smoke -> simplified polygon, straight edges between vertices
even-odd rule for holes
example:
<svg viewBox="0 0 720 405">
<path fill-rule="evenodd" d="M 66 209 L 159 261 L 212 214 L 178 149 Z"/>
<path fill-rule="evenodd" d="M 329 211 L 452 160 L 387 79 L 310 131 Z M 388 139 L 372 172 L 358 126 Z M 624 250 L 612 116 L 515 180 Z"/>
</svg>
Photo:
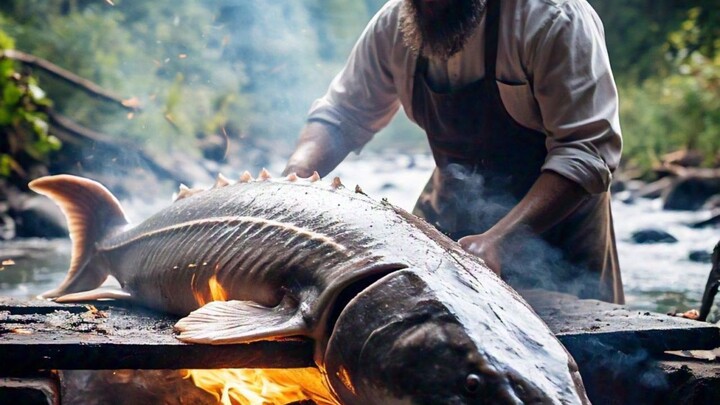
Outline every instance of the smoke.
<svg viewBox="0 0 720 405">
<path fill-rule="evenodd" d="M 594 403 L 633 404 L 668 403 L 664 400 L 673 388 L 669 385 L 668 377 L 658 365 L 657 359 L 639 345 L 637 340 L 630 338 L 624 340 L 620 337 L 609 344 L 601 339 L 585 337 L 584 339 L 563 342 L 566 347 L 572 354 L 579 367 L 588 395 Z"/>
<path fill-rule="evenodd" d="M 61 380 L 62 403 L 90 405 L 113 404 L 186 404 L 209 405 L 219 403 L 212 395 L 196 387 L 192 381 L 186 378 L 184 370 L 65 370 L 60 372 Z"/>
<path fill-rule="evenodd" d="M 323 93 L 331 77 L 323 77 L 318 74 L 319 50 L 319 40 L 311 22 L 311 17 L 303 2 L 284 0 L 271 2 L 234 0 L 227 2 L 218 10 L 218 21 L 227 31 L 227 43 L 222 52 L 222 60 L 233 64 L 237 74 L 244 74 L 245 80 L 240 90 L 252 98 L 249 119 L 246 123 L 248 131 L 272 137 L 278 140 L 290 140 L 295 137 L 304 121 L 304 117 L 312 101 Z"/>
<path fill-rule="evenodd" d="M 517 289 L 525 289 L 536 288 L 566 292 L 581 297 L 597 297 L 599 293 L 599 268 L 593 273 L 583 266 L 571 262 L 559 247 L 552 244 L 526 227 L 510 235 L 503 248 L 502 276 L 504 280 Z M 459 230 L 458 234 L 452 235 L 455 239 L 470 234 L 485 232 L 506 216 L 519 201 L 518 193 L 511 191 L 518 185 L 507 175 L 487 171 L 481 173 L 476 170 L 460 164 L 449 164 L 443 171 L 448 194 L 444 199 L 449 211 L 460 212 L 455 216 L 450 215 L 452 224 L 439 223 L 440 227 L 447 225 Z"/>
</svg>

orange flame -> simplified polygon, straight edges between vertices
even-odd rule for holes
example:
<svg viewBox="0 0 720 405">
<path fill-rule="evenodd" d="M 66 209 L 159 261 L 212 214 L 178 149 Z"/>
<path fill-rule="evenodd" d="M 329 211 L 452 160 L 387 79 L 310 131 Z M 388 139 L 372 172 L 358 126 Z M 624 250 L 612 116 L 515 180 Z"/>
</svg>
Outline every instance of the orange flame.
<svg viewBox="0 0 720 405">
<path fill-rule="evenodd" d="M 338 405 L 339 403 L 333 398 L 324 382 L 324 378 L 317 368 L 299 368 L 297 369 L 231 369 L 209 370 L 186 370 L 186 378 L 192 379 L 196 386 L 214 395 L 218 402 L 224 405 L 284 405 L 292 402 L 311 400 L 320 405 Z"/>
<path fill-rule="evenodd" d="M 196 274 L 193 274 L 191 280 L 191 290 L 200 308 L 209 302 L 216 301 L 227 301 L 228 295 L 224 288 L 218 280 L 216 275 L 213 275 L 208 281 L 208 290 L 199 289 L 196 285 Z M 187 266 L 190 267 L 196 267 L 195 263 Z"/>
<path fill-rule="evenodd" d="M 208 282 L 212 301 L 226 301 L 228 296 L 228 295 L 222 286 L 218 281 L 216 275 L 213 275 Z"/>
<path fill-rule="evenodd" d="M 298 368 L 294 369 L 228 369 L 206 370 L 185 370 L 185 378 L 191 378 L 196 386 L 214 395 L 218 402 L 224 405 L 284 405 L 290 403 L 309 399 L 320 405 L 340 405 L 332 396 L 321 372 L 316 368 Z M 210 301 L 226 301 L 229 296 L 214 274 L 208 281 L 209 298 L 195 288 L 195 275 L 192 276 L 191 285 L 197 302 L 201 306 Z"/>
</svg>

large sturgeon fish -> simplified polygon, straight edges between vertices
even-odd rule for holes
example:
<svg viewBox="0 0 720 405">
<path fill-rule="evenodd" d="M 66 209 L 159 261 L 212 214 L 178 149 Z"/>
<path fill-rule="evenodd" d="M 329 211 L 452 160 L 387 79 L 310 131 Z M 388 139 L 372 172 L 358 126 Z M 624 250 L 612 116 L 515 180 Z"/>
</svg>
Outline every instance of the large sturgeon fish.
<svg viewBox="0 0 720 405">
<path fill-rule="evenodd" d="M 123 299 L 184 317 L 176 325 L 180 341 L 210 344 L 224 344 L 307 336 L 315 341 L 315 361 L 342 404 L 570 404 L 589 403 L 574 360 L 527 304 L 482 262 L 425 222 L 386 202 L 371 199 L 359 189 L 347 190 L 337 178 L 331 183 L 292 176 L 274 181 L 264 170 L 256 181 L 246 173 L 235 185 L 223 180 L 210 190 L 194 193 L 185 190 L 173 204 L 138 225 L 131 228 L 116 197 L 94 180 L 66 175 L 44 177 L 30 182 L 30 188 L 53 199 L 67 216 L 73 246 L 69 271 L 61 286 L 43 295 L 61 302 L 106 298 Z M 121 289 L 99 287 L 110 274 L 120 282 Z"/>
</svg>

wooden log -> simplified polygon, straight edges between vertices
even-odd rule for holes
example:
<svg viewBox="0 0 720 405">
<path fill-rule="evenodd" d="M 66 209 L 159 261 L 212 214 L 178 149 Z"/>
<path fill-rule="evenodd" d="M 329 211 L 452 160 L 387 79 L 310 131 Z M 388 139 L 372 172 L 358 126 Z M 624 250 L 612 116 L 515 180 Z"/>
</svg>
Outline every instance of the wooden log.
<svg viewBox="0 0 720 405">
<path fill-rule="evenodd" d="M 135 98 L 124 99 L 94 83 L 58 66 L 42 58 L 16 50 L 10 49 L 0 50 L 0 59 L 7 58 L 24 64 L 33 67 L 38 68 L 63 81 L 85 92 L 91 96 L 101 100 L 108 101 L 128 110 L 132 111 L 139 110 L 140 106 Z"/>
</svg>

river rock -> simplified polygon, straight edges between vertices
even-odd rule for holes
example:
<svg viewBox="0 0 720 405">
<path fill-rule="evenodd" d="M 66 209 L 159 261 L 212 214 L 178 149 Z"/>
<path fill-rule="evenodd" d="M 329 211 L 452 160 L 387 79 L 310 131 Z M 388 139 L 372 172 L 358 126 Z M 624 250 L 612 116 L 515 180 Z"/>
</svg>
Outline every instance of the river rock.
<svg viewBox="0 0 720 405">
<path fill-rule="evenodd" d="M 712 259 L 712 253 L 708 251 L 702 250 L 694 250 L 690 252 L 689 251 L 688 258 L 689 260 L 694 262 L 705 263 L 711 263 Z"/>
<path fill-rule="evenodd" d="M 0 212 L 0 240 L 10 240 L 14 238 L 16 234 L 16 229 L 15 222 L 12 217 L 4 213 Z"/>
<path fill-rule="evenodd" d="M 636 197 L 651 199 L 660 198 L 667 189 L 672 186 L 674 182 L 674 178 L 670 177 L 663 177 L 663 178 L 647 184 L 642 183 L 635 193 Z"/>
<path fill-rule="evenodd" d="M 26 198 L 22 203 L 16 216 L 16 236 L 21 237 L 44 237 L 48 238 L 61 237 L 67 237 L 68 231 L 64 215 L 56 205 L 46 197 L 38 196 L 33 195 Z"/>
<path fill-rule="evenodd" d="M 636 231 L 631 236 L 632 241 L 638 244 L 667 243 L 675 243 L 678 241 L 675 237 L 668 233 L 664 231 L 655 229 L 646 229 L 642 230 Z"/>
<path fill-rule="evenodd" d="M 610 191 L 612 194 L 616 194 L 623 191 L 627 190 L 627 186 L 625 181 L 615 178 L 613 178 L 613 179 L 610 186 Z"/>
<path fill-rule="evenodd" d="M 706 210 L 720 210 L 720 194 L 717 194 L 711 197 L 704 203 L 702 208 Z"/>
<path fill-rule="evenodd" d="M 663 193 L 663 208 L 667 210 L 695 210 L 699 209 L 713 196 L 720 193 L 720 176 L 691 175 L 677 178 Z"/>
<path fill-rule="evenodd" d="M 690 227 L 695 229 L 699 228 L 710 227 L 720 227 L 720 209 L 714 211 L 708 219 L 697 222 L 690 225 Z"/>
</svg>

